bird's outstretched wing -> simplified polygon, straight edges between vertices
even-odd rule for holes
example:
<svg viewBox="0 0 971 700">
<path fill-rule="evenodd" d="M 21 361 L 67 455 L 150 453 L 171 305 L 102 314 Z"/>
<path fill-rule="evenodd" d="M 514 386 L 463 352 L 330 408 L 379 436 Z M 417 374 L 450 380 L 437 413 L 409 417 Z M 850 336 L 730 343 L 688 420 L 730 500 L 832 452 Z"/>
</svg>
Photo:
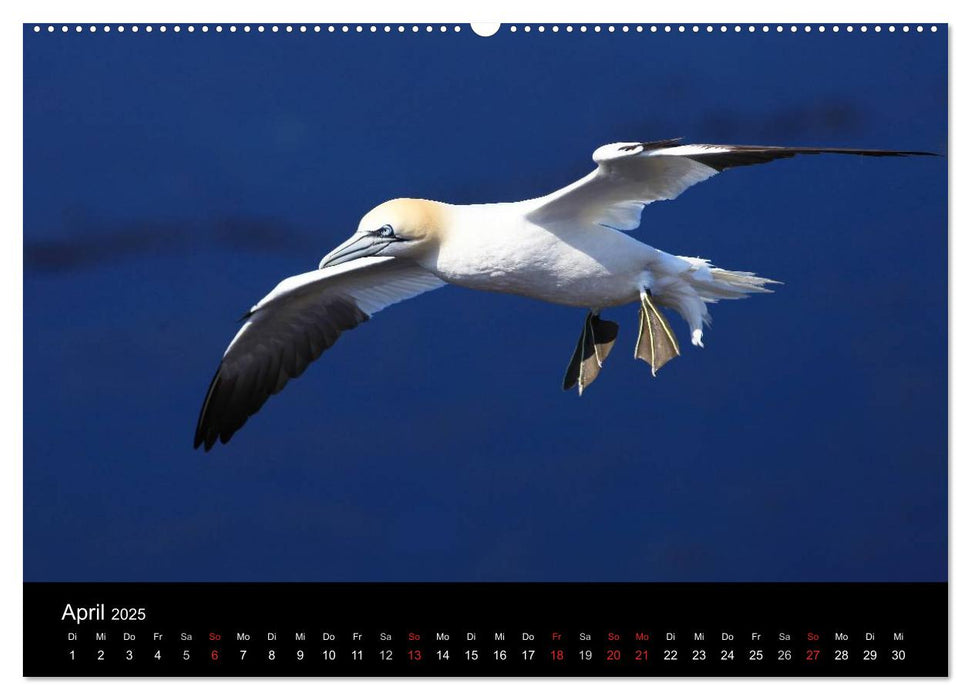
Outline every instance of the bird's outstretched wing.
<svg viewBox="0 0 971 700">
<path fill-rule="evenodd" d="M 592 156 L 598 167 L 585 177 L 551 194 L 534 201 L 536 206 L 526 216 L 540 225 L 569 220 L 601 225 L 621 230 L 631 230 L 638 227 L 643 206 L 655 201 L 674 199 L 688 188 L 732 167 L 760 164 L 797 155 L 838 154 L 865 156 L 890 156 L 935 155 L 927 152 L 830 148 L 753 146 L 696 144 L 680 145 L 680 138 L 660 141 L 635 143 L 613 143 L 598 148 Z"/>
<path fill-rule="evenodd" d="M 289 379 L 296 377 L 325 350 L 335 343 L 342 332 L 355 327 L 384 307 L 445 285 L 442 280 L 410 261 L 387 257 L 369 257 L 287 278 L 247 313 L 243 326 L 229 345 L 210 385 L 200 412 L 194 440 L 195 448 L 203 444 L 207 452 L 219 438 L 224 444 L 262 406 L 269 396 L 282 390 Z"/>
</svg>

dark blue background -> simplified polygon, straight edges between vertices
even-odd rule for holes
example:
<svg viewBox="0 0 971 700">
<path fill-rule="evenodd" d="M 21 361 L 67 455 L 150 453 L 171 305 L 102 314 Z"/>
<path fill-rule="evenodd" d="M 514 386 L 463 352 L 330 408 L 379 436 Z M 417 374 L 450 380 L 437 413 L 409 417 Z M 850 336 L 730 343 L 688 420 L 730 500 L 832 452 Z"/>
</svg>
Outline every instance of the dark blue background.
<svg viewBox="0 0 971 700">
<path fill-rule="evenodd" d="M 583 311 L 450 287 L 394 307 L 348 335 L 225 445 L 207 454 L 190 449 L 194 424 L 207 384 L 240 314 L 282 278 L 311 268 L 376 203 L 395 196 L 419 196 L 461 203 L 516 200 L 549 192 L 586 173 L 600 143 L 682 136 L 694 141 L 946 150 L 946 32 L 803 34 L 508 34 L 482 40 L 467 29 L 456 34 L 148 34 L 25 34 L 24 124 L 25 578 L 31 580 L 936 580 L 946 579 L 946 159 L 808 158 L 737 170 L 646 209 L 639 237 L 657 247 L 785 281 L 774 295 L 717 304 L 703 351 L 688 346 L 684 322 L 673 324 L 687 351 L 657 377 L 630 357 L 637 327 L 634 307 L 609 311 L 622 333 L 603 375 L 581 400 L 558 387 L 584 315 Z"/>
</svg>

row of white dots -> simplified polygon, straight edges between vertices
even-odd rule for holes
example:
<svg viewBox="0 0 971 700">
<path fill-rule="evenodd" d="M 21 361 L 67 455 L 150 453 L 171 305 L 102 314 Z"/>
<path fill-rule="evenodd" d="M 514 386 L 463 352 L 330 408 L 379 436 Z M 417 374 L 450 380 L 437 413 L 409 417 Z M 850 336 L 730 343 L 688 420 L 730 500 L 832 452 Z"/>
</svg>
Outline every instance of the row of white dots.
<svg viewBox="0 0 971 700">
<path fill-rule="evenodd" d="M 157 27 L 134 25 L 129 26 L 121 25 L 114 26 L 108 25 L 99 26 L 91 25 L 86 28 L 91 34 L 98 31 L 123 33 L 127 31 L 135 33 L 142 31 L 149 33 L 156 31 L 163 33 L 170 31 L 178 33 L 184 30 L 193 34 L 196 30 L 206 33 L 211 29 L 218 33 L 225 31 L 232 33 L 239 32 L 298 32 L 303 33 L 312 32 L 319 33 L 323 31 L 348 33 L 369 31 L 375 33 L 382 29 L 386 34 L 396 30 L 402 33 L 408 31 L 419 32 L 422 28 L 416 25 L 393 27 L 389 25 L 377 26 L 319 25 L 272 25 L 268 26 L 260 25 L 227 26 L 217 25 L 211 28 L 207 25 L 197 27 L 193 25 L 184 26 L 176 25 L 171 26 L 161 25 Z M 52 33 L 59 30 L 65 34 L 73 29 L 77 33 L 83 32 L 86 27 L 79 25 L 72 26 L 64 25 L 46 25 L 46 32 Z M 32 30 L 36 33 L 42 32 L 45 28 L 35 24 Z M 436 28 L 428 24 L 423 29 L 427 32 L 434 32 Z M 444 26 L 436 27 L 442 33 L 450 31 L 450 27 Z M 462 32 L 461 26 L 451 26 L 451 32 Z"/>
<path fill-rule="evenodd" d="M 687 25 L 651 25 L 647 27 L 640 25 L 605 26 L 595 25 L 591 27 L 585 25 L 561 27 L 555 24 L 549 28 L 554 34 L 563 31 L 570 33 L 576 31 L 583 33 L 591 31 L 598 33 L 606 29 L 607 32 L 645 32 L 713 33 L 742 32 L 754 33 L 785 32 L 824 33 L 828 31 L 835 33 L 842 31 L 849 33 L 856 31 L 864 33 L 871 30 L 877 34 L 885 29 L 892 34 L 898 29 L 894 24 L 885 27 L 878 25 L 841 26 L 809 25 L 759 25 Z M 444 33 L 449 31 L 458 32 L 463 30 L 457 25 L 450 27 L 444 25 L 438 26 L 398 25 L 394 27 L 390 25 L 335 25 L 269 25 L 257 25 L 227 26 L 217 25 L 211 29 L 218 33 L 225 31 L 232 33 L 239 31 L 246 33 L 272 31 L 270 32 L 305 33 L 309 32 L 348 33 L 379 32 L 390 33 L 394 31 L 401 33 L 408 31 L 415 33 L 423 30 L 428 33 L 437 31 Z M 179 25 L 167 26 L 162 24 L 156 28 L 150 25 L 141 26 L 137 25 L 105 25 L 101 26 L 89 25 L 87 29 L 91 34 L 99 31 L 124 33 L 126 30 L 135 33 L 142 31 L 148 33 L 156 31 L 164 33 L 170 30 L 176 33 L 183 31 L 183 27 Z M 83 32 L 86 28 L 78 24 L 72 27 L 67 25 L 46 25 L 46 32 L 53 33 L 59 29 L 63 34 L 73 30 L 77 33 Z M 521 30 L 526 33 L 533 31 L 534 27 L 511 25 L 507 29 L 511 34 Z M 184 28 L 188 33 L 195 33 L 197 26 L 189 25 Z M 535 27 L 535 32 L 544 33 L 548 28 L 542 25 Z M 34 25 L 33 30 L 36 34 L 44 31 L 45 27 Z M 203 25 L 197 29 L 206 34 L 211 28 L 207 25 Z M 907 34 L 912 28 L 908 25 L 904 25 L 899 29 Z M 922 24 L 913 28 L 918 32 L 924 32 L 925 28 Z M 938 26 L 929 26 L 929 32 L 938 32 Z"/>
<path fill-rule="evenodd" d="M 798 26 L 768 25 L 699 25 L 651 25 L 646 28 L 640 25 L 633 26 L 624 25 L 619 28 L 621 32 L 642 32 L 646 30 L 655 33 L 661 31 L 668 33 L 675 31 L 682 33 L 720 32 L 725 33 L 732 31 L 739 33 L 746 31 L 750 33 L 761 32 L 768 33 L 774 30 L 779 33 L 789 30 L 792 34 L 801 30 L 806 33 L 815 32 L 823 33 L 830 31 L 837 33 L 842 30 L 851 33 L 855 30 L 853 25 L 844 26 L 834 25 L 828 27 L 824 25 L 813 26 L 809 25 Z M 871 29 L 875 32 L 880 32 L 885 28 L 877 25 L 870 27 L 861 24 L 857 29 L 864 33 Z M 616 32 L 618 27 L 609 24 L 605 31 Z M 590 31 L 586 25 L 581 25 L 576 29 L 581 32 Z M 604 28 L 595 24 L 591 30 L 600 33 Z M 897 26 L 889 25 L 885 29 L 891 33 L 897 30 Z M 926 31 L 924 25 L 917 25 L 914 29 L 918 32 Z M 906 33 L 912 30 L 908 24 L 899 28 Z M 507 29 L 514 34 L 519 29 L 515 24 Z M 565 32 L 573 32 L 575 28 L 571 25 L 566 25 Z M 521 30 L 528 33 L 532 30 L 532 26 L 524 26 Z M 547 29 L 543 26 L 537 26 L 536 31 L 543 32 Z M 550 29 L 554 32 L 561 31 L 559 26 L 554 26 Z M 937 26 L 930 26 L 929 31 L 938 32 Z"/>
</svg>

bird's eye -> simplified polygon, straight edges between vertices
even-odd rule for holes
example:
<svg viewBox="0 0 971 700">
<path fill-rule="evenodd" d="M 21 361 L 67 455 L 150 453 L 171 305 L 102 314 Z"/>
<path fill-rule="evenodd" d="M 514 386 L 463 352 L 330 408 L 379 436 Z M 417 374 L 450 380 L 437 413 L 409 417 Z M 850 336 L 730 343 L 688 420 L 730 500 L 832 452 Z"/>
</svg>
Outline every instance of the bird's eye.
<svg viewBox="0 0 971 700">
<path fill-rule="evenodd" d="M 378 231 L 379 235 L 386 238 L 394 238 L 396 237 L 392 226 L 388 225 L 383 225 Z"/>
</svg>

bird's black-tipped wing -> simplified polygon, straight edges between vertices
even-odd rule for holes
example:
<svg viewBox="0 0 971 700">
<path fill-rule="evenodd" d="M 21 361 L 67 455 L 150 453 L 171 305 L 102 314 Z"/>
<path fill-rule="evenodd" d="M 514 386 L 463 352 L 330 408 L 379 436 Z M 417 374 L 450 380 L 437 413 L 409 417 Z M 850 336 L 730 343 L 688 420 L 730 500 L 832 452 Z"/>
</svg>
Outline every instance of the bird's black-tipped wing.
<svg viewBox="0 0 971 700">
<path fill-rule="evenodd" d="M 668 139 L 663 141 L 608 144 L 596 150 L 593 157 L 599 167 L 584 178 L 538 200 L 528 218 L 540 224 L 571 220 L 598 224 L 622 230 L 630 230 L 639 226 L 642 208 L 651 202 L 674 199 L 691 186 L 708 179 L 729 168 L 761 164 L 798 155 L 837 154 L 876 157 L 923 156 L 936 154 L 920 151 L 906 151 L 839 148 L 751 146 L 700 144 L 680 145 L 678 139 Z"/>
<path fill-rule="evenodd" d="M 684 156 L 721 172 L 729 168 L 767 163 L 775 160 L 789 158 L 799 155 L 835 154 L 876 157 L 932 156 L 937 154 L 920 151 L 902 151 L 870 149 L 757 146 L 725 146 L 702 145 L 683 148 L 697 148 L 698 154 Z"/>
<path fill-rule="evenodd" d="M 280 391 L 291 378 L 297 377 L 325 350 L 334 344 L 343 331 L 352 329 L 386 306 L 445 285 L 442 280 L 411 262 L 392 258 L 365 258 L 285 279 L 246 315 L 244 325 L 230 344 L 211 382 L 201 409 L 194 438 L 194 447 L 203 446 L 208 452 L 218 439 L 224 443 L 274 394 Z"/>
</svg>

